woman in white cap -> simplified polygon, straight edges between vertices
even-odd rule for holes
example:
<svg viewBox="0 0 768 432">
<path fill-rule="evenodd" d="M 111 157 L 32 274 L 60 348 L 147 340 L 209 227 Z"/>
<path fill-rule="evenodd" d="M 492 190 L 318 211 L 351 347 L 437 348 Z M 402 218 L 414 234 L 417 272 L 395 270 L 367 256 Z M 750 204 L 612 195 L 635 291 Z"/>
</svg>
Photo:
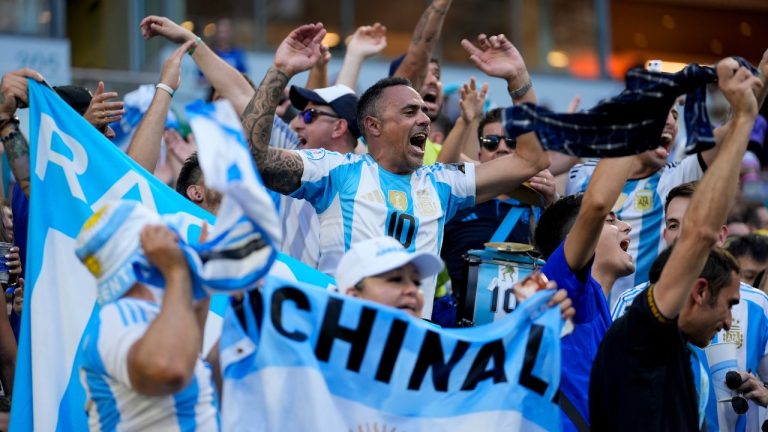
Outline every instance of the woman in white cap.
<svg viewBox="0 0 768 432">
<path fill-rule="evenodd" d="M 337 285 L 340 291 L 350 295 L 401 309 L 415 317 L 420 317 L 424 303 L 424 297 L 421 287 L 421 281 L 437 274 L 442 270 L 443 264 L 438 256 L 429 252 L 410 252 L 392 237 L 383 236 L 366 240 L 353 244 L 340 260 L 337 272 Z"/>
<path fill-rule="evenodd" d="M 391 237 L 383 236 L 354 243 L 341 259 L 336 273 L 337 286 L 340 292 L 400 309 L 415 317 L 420 318 L 424 302 L 424 296 L 421 287 L 421 281 L 442 271 L 443 263 L 440 257 L 430 252 L 411 252 L 404 248 L 401 243 Z M 572 318 L 575 312 L 565 290 L 560 289 L 550 301 L 550 305 L 560 304 L 564 320 Z M 547 288 L 556 288 L 555 282 L 544 282 Z"/>
</svg>

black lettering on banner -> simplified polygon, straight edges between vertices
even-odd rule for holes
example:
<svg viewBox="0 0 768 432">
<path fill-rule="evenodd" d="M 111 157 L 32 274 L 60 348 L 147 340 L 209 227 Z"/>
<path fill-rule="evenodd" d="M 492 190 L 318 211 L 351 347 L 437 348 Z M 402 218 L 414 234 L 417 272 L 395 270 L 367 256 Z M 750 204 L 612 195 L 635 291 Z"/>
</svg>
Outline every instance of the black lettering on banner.
<svg viewBox="0 0 768 432">
<path fill-rule="evenodd" d="M 504 342 L 500 339 L 484 344 L 478 352 L 472 364 L 465 380 L 460 390 L 474 390 L 479 382 L 487 379 L 492 378 L 494 384 L 507 382 L 507 379 L 504 368 L 506 356 Z M 491 359 L 494 364 L 492 369 L 488 370 L 487 367 Z"/>
<path fill-rule="evenodd" d="M 532 372 L 537 359 L 544 333 L 545 327 L 538 324 L 532 324 L 529 332 L 529 336 L 525 352 L 524 361 L 520 376 L 519 383 L 531 390 L 543 396 L 547 389 L 548 384 L 540 378 L 532 375 Z"/>
<path fill-rule="evenodd" d="M 328 362 L 329 360 L 334 340 L 338 339 L 348 342 L 351 346 L 346 368 L 355 372 L 359 372 L 365 353 L 376 314 L 374 309 L 367 307 L 362 308 L 356 329 L 340 326 L 339 321 L 343 307 L 344 301 L 338 298 L 330 297 L 328 301 L 315 350 L 315 354 L 318 360 Z"/>
<path fill-rule="evenodd" d="M 278 333 L 289 339 L 299 342 L 307 340 L 308 336 L 302 332 L 296 331 L 290 332 L 285 329 L 282 324 L 282 306 L 285 301 L 291 301 L 295 304 L 297 309 L 306 311 L 310 311 L 310 306 L 308 298 L 303 292 L 296 288 L 290 287 L 281 287 L 272 293 L 271 304 L 271 321 Z"/>
<path fill-rule="evenodd" d="M 396 239 L 406 248 L 410 247 L 414 236 L 416 224 L 415 218 L 409 214 L 397 212 L 391 212 L 388 218 L 387 227 L 387 235 Z M 406 222 L 408 222 L 407 226 L 407 230 L 405 234 L 405 238 L 403 238 L 403 232 L 405 229 Z"/>
<path fill-rule="evenodd" d="M 448 381 L 453 367 L 458 363 L 469 348 L 469 343 L 462 341 L 457 341 L 455 348 L 448 362 L 445 362 L 442 345 L 439 334 L 428 330 L 426 334 L 418 355 L 416 363 L 409 381 L 408 390 L 419 390 L 428 369 L 432 368 L 432 379 L 434 384 L 435 390 L 440 391 L 447 392 L 448 388 Z"/>
<path fill-rule="evenodd" d="M 391 379 L 392 373 L 401 348 L 408 325 L 404 320 L 394 319 L 391 326 L 382 354 L 378 368 L 375 377 L 377 381 L 388 383 Z"/>
</svg>

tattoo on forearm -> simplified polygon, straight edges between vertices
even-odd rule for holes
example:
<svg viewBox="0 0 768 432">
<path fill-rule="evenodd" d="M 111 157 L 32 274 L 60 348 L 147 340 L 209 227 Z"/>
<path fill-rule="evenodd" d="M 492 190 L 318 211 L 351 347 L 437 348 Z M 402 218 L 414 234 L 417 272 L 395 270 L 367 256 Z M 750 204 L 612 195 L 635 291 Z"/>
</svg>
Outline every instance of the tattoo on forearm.
<svg viewBox="0 0 768 432">
<path fill-rule="evenodd" d="M 27 197 L 29 196 L 30 180 L 30 168 L 29 145 L 23 134 L 19 133 L 8 141 L 4 143 L 6 154 L 14 176 Z"/>
<path fill-rule="evenodd" d="M 274 67 L 271 67 L 249 103 L 244 110 L 242 117 L 243 126 L 251 148 L 251 152 L 266 185 L 270 188 L 281 193 L 290 193 L 299 187 L 303 169 L 303 165 L 299 156 L 293 153 L 269 148 L 269 144 L 275 112 L 289 77 Z"/>
<path fill-rule="evenodd" d="M 301 185 L 301 178 L 303 171 L 303 164 L 300 156 L 294 152 L 278 149 L 269 149 L 266 159 L 263 165 L 265 167 L 259 169 L 266 187 L 283 194 L 289 194 L 295 191 Z"/>
</svg>

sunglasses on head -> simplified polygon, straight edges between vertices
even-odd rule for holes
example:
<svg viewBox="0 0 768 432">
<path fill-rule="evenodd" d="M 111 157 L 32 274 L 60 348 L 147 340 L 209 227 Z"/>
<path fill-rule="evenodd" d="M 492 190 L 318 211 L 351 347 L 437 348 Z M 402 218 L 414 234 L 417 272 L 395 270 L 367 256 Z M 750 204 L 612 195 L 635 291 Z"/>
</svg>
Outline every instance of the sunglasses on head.
<svg viewBox="0 0 768 432">
<path fill-rule="evenodd" d="M 320 116 L 326 116 L 338 119 L 339 117 L 338 115 L 318 110 L 314 108 L 307 108 L 300 112 L 301 117 L 305 124 L 309 124 L 311 123 Z"/>
<path fill-rule="evenodd" d="M 504 137 L 497 135 L 488 135 L 480 137 L 480 145 L 487 150 L 492 152 L 498 149 L 501 140 L 503 139 L 508 147 L 511 149 L 514 149 L 516 145 L 516 140 L 512 138 Z"/>
</svg>

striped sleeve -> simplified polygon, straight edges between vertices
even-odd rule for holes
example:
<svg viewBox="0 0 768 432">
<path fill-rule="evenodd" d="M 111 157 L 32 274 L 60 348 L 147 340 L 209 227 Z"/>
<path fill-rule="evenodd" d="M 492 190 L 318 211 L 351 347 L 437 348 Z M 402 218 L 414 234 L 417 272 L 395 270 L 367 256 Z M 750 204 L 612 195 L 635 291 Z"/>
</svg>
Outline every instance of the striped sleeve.
<svg viewBox="0 0 768 432">
<path fill-rule="evenodd" d="M 289 150 L 295 150 L 300 148 L 300 142 L 298 136 L 290 127 L 290 126 L 279 117 L 275 116 L 273 120 L 273 126 L 269 145 L 273 148 L 277 148 Z"/>
<path fill-rule="evenodd" d="M 105 372 L 114 379 L 132 388 L 128 370 L 128 354 L 131 348 L 145 333 L 150 323 L 145 312 L 134 303 L 126 301 L 117 301 L 105 306 L 100 313 L 101 323 L 100 336 L 98 340 L 98 350 Z"/>
</svg>

